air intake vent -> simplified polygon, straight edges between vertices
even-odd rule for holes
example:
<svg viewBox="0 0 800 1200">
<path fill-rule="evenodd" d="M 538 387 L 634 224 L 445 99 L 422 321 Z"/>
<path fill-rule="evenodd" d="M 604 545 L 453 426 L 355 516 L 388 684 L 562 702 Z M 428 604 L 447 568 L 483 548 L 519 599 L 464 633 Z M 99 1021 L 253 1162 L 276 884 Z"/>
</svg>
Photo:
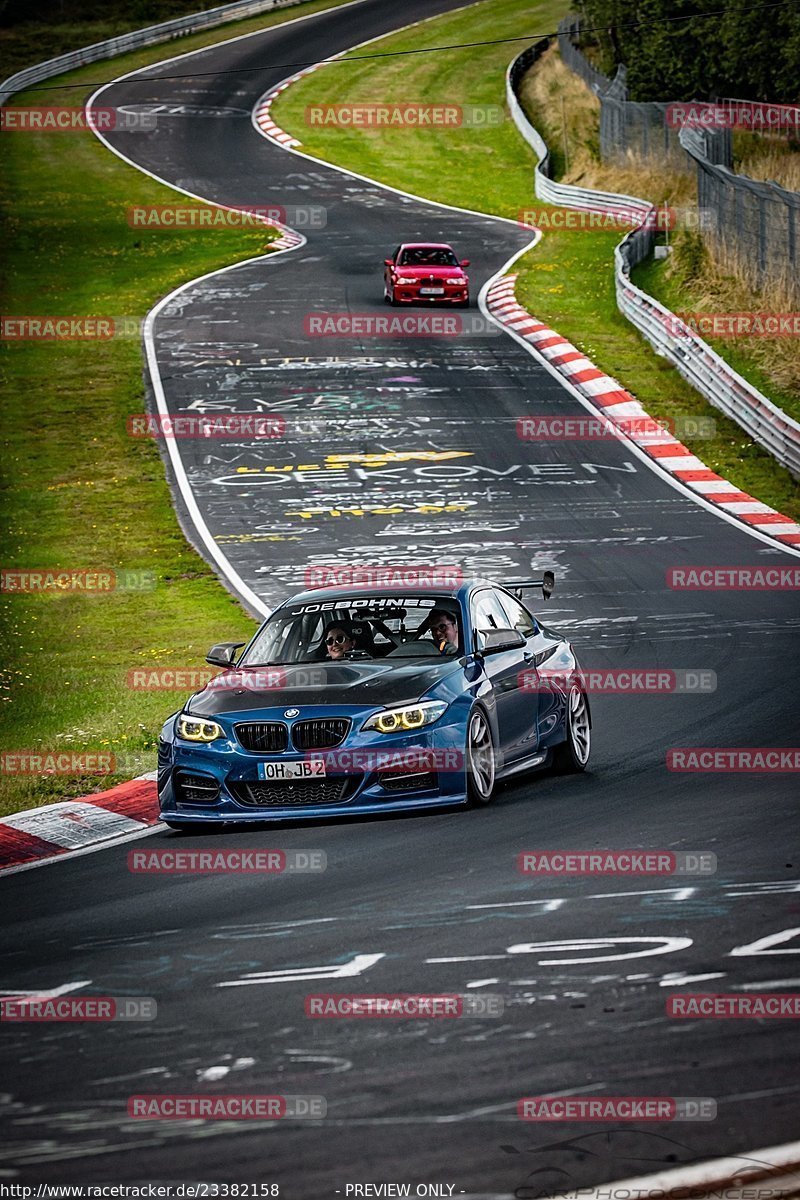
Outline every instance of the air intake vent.
<svg viewBox="0 0 800 1200">
<path fill-rule="evenodd" d="M 235 725 L 235 733 L 238 740 L 245 749 L 253 752 L 268 753 L 276 753 L 286 750 L 288 743 L 288 730 L 285 724 L 278 722 L 254 722 Z"/>
<path fill-rule="evenodd" d="M 351 723 L 349 719 L 341 718 L 315 719 L 295 722 L 292 728 L 292 740 L 297 750 L 323 749 L 337 747 L 343 742 L 347 735 Z"/>
</svg>

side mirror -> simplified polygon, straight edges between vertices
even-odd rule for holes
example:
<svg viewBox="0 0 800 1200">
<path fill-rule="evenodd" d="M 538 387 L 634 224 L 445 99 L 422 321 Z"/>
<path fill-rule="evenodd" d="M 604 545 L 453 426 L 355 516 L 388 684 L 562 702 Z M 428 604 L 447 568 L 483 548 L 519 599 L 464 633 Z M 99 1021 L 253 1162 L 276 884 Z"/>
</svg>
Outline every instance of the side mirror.
<svg viewBox="0 0 800 1200">
<path fill-rule="evenodd" d="M 460 261 L 461 268 L 470 266 L 470 260 L 468 259 L 464 259 Z"/>
<path fill-rule="evenodd" d="M 526 643 L 525 638 L 519 630 L 508 628 L 502 628 L 484 631 L 478 631 L 478 645 L 479 651 L 486 655 L 500 652 L 505 650 L 522 648 Z"/>
<path fill-rule="evenodd" d="M 550 570 L 543 571 L 542 584 L 542 592 L 545 600 L 549 599 L 554 589 L 555 581 L 554 571 Z"/>
<path fill-rule="evenodd" d="M 386 266 L 390 266 L 394 265 L 392 259 L 388 258 L 384 260 L 384 265 Z"/>
<path fill-rule="evenodd" d="M 211 665 L 226 668 L 234 664 L 236 657 L 236 651 L 247 643 L 235 643 L 225 642 L 216 644 L 211 648 L 206 657 L 206 662 Z"/>
</svg>

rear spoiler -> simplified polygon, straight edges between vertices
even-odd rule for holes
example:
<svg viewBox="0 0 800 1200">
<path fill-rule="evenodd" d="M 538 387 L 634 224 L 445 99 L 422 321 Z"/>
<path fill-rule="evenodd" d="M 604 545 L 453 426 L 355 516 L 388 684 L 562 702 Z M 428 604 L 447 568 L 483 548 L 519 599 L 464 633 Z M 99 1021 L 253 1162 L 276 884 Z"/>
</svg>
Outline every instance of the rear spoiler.
<svg viewBox="0 0 800 1200">
<path fill-rule="evenodd" d="M 554 571 L 548 570 L 543 572 L 541 578 L 536 579 L 508 581 L 505 586 L 511 591 L 521 600 L 523 590 L 537 588 L 541 588 L 544 599 L 548 601 L 554 589 L 555 581 Z"/>
</svg>

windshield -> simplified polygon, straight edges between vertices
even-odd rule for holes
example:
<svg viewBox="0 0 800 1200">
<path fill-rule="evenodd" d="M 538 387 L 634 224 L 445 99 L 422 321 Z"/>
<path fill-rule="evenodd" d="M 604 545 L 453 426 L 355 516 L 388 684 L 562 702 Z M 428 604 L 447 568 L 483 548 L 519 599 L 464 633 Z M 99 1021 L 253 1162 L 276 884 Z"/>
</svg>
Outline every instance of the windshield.
<svg viewBox="0 0 800 1200">
<path fill-rule="evenodd" d="M 458 654 L 462 643 L 461 622 L 458 603 L 450 597 L 368 597 L 356 595 L 335 600 L 286 605 L 267 620 L 239 665 L 249 667 L 282 664 L 362 659 L 432 657 Z"/>
<path fill-rule="evenodd" d="M 454 253 L 449 249 L 433 247 L 406 248 L 402 253 L 398 265 L 409 266 L 458 266 L 458 261 Z"/>
</svg>

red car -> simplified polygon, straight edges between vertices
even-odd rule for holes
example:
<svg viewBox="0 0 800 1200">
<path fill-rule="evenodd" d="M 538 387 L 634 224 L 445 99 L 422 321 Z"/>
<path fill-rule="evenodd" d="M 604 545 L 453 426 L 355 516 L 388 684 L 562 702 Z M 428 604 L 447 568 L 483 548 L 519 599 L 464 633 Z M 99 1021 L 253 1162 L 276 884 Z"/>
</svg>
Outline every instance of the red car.
<svg viewBox="0 0 800 1200">
<path fill-rule="evenodd" d="M 446 303 L 466 307 L 469 303 L 469 280 L 463 268 L 470 264 L 467 258 L 460 263 L 451 247 L 443 243 L 405 243 L 397 247 L 392 257 L 385 260 L 384 285 L 384 297 L 387 303 L 394 305 L 417 303 Z"/>
</svg>

